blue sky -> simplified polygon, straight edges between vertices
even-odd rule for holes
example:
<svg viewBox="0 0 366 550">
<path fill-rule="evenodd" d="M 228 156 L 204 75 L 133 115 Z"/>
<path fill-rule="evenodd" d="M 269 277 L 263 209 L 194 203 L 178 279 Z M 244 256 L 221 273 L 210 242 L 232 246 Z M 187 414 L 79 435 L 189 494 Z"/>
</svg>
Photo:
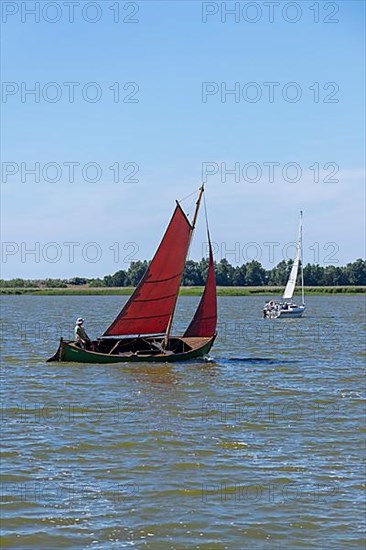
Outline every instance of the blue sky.
<svg viewBox="0 0 366 550">
<path fill-rule="evenodd" d="M 364 2 L 297 2 L 293 8 L 286 8 L 288 1 L 275 6 L 274 20 L 271 24 L 265 2 L 257 2 L 246 12 L 248 2 L 238 2 L 240 14 L 227 16 L 222 22 L 221 2 L 119 2 L 119 22 L 114 22 L 116 1 L 78 2 L 76 6 L 72 23 L 64 1 L 42 14 L 46 2 L 40 2 L 40 22 L 25 12 L 21 2 L 3 2 L 2 47 L 2 170 L 2 278 L 101 276 L 127 267 L 130 259 L 149 259 L 154 252 L 176 201 L 198 188 L 207 165 L 215 174 L 206 176 L 206 196 L 217 261 L 225 256 L 234 264 L 256 258 L 269 268 L 292 251 L 286 245 L 296 237 L 299 210 L 304 209 L 304 260 L 342 265 L 364 255 L 365 149 L 364 102 Z M 203 223 L 199 224 L 190 257 L 198 260 L 205 249 Z M 39 181 L 27 171 L 39 163 Z M 75 102 L 69 102 L 70 86 L 63 83 L 74 83 Z M 24 92 L 38 85 L 40 90 L 38 98 Z M 268 163 L 275 163 L 274 181 L 270 181 Z M 273 101 L 269 101 L 269 82 L 275 83 Z M 96 169 L 88 162 L 98 166 L 100 180 L 92 182 Z M 116 162 L 120 167 L 119 182 L 114 182 L 115 172 Z M 211 83 L 212 95 L 205 95 L 206 83 Z M 225 177 L 224 168 L 240 171 Z M 34 9 L 36 2 L 25 2 L 26 9 Z M 75 162 L 73 182 L 68 168 Z M 203 13 L 216 11 L 203 22 Z M 235 2 L 226 2 L 226 9 L 234 8 Z M 102 93 L 99 101 L 93 102 L 95 93 Z M 234 88 L 239 95 L 223 93 Z M 313 21 L 319 8 L 319 23 Z M 117 86 L 121 95 L 115 102 Z M 100 17 L 95 23 L 85 20 Z"/>
</svg>

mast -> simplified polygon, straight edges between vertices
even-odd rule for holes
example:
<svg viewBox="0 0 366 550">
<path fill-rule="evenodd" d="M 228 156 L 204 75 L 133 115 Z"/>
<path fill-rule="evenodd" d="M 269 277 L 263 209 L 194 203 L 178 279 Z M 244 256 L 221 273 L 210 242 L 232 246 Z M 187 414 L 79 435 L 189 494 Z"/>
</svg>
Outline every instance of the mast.
<svg viewBox="0 0 366 550">
<path fill-rule="evenodd" d="M 193 234 L 193 233 L 196 223 L 199 210 L 202 198 L 204 191 L 204 185 L 203 183 L 199 191 L 199 195 L 196 203 L 196 207 L 192 222 L 192 226 L 191 239 Z"/>
<path fill-rule="evenodd" d="M 188 255 L 189 248 L 192 238 L 195 227 L 202 198 L 204 191 L 204 183 L 203 183 L 199 190 L 199 194 L 197 199 L 196 206 L 192 221 L 188 247 L 187 254 Z M 172 311 L 168 324 L 166 331 L 163 345 L 165 348 L 168 343 L 172 327 L 174 316 L 176 306 L 179 292 L 176 297 L 175 305 Z M 183 277 L 183 272 L 182 275 Z"/>
<path fill-rule="evenodd" d="M 303 265 L 303 254 L 302 235 L 302 215 L 303 213 L 301 209 L 300 214 L 300 222 L 299 241 L 300 250 L 301 270 L 301 275 L 302 295 L 302 305 L 305 305 L 304 296 L 304 284 Z"/>
</svg>

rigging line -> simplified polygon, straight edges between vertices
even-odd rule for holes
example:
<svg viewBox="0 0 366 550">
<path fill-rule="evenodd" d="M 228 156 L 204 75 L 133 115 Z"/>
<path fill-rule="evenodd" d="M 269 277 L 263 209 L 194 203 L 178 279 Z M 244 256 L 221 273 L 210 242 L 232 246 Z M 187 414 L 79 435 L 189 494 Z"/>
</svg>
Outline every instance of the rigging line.
<svg viewBox="0 0 366 550">
<path fill-rule="evenodd" d="M 188 195 L 177 201 L 179 203 L 180 203 L 194 195 L 198 194 L 196 193 L 201 189 L 199 188 L 197 189 Z"/>
<path fill-rule="evenodd" d="M 204 194 L 203 198 L 204 202 L 204 208 L 206 224 L 207 232 L 209 241 L 211 241 L 209 227 L 208 217 L 207 210 L 206 199 Z"/>
<path fill-rule="evenodd" d="M 193 195 L 197 195 L 198 192 L 200 192 L 204 184 L 202 184 L 200 188 L 199 188 L 195 191 L 180 201 L 178 201 L 176 202 L 181 202 L 189 197 L 190 197 Z M 187 254 L 186 261 L 186 262 L 190 260 L 191 248 L 191 242 L 190 242 Z M 205 195 L 203 192 L 203 198 L 205 202 Z M 198 204 L 196 203 L 195 203 L 196 205 Z M 206 211 L 206 206 L 205 209 Z M 207 221 L 207 216 L 206 219 Z"/>
</svg>

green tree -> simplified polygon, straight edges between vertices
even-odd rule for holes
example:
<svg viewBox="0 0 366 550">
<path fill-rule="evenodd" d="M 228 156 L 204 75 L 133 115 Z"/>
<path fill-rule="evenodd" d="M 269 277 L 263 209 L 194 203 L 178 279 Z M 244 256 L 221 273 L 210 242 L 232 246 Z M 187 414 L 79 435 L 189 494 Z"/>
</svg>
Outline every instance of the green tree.
<svg viewBox="0 0 366 550">
<path fill-rule="evenodd" d="M 252 260 L 246 264 L 246 273 L 245 282 L 246 286 L 262 286 L 266 284 L 268 279 L 267 272 L 258 261 Z"/>
<path fill-rule="evenodd" d="M 16 287 L 23 288 L 25 285 L 25 280 L 20 278 L 15 278 L 10 281 L 12 287 Z"/>
<path fill-rule="evenodd" d="M 233 276 L 235 271 L 234 267 L 230 264 L 226 258 L 224 258 L 217 264 L 216 273 L 216 279 L 217 285 L 222 286 L 233 286 Z"/>
<path fill-rule="evenodd" d="M 146 260 L 142 261 L 138 260 L 139 261 L 131 262 L 131 263 L 127 272 L 126 282 L 128 285 L 135 286 L 137 285 L 145 273 L 149 264 Z"/>
<path fill-rule="evenodd" d="M 202 258 L 198 264 L 198 270 L 200 274 L 200 277 L 202 281 L 206 281 L 207 279 L 208 270 L 209 264 L 209 259 L 207 258 Z M 216 261 L 215 263 L 215 274 L 217 268 Z"/>
<path fill-rule="evenodd" d="M 366 285 L 366 260 L 358 259 L 352 263 L 348 263 L 345 270 L 349 281 L 349 283 L 347 284 L 359 286 L 362 285 Z"/>
<path fill-rule="evenodd" d="M 309 286 L 322 286 L 324 283 L 324 268 L 318 265 L 307 264 L 304 268 L 304 283 Z"/>
<path fill-rule="evenodd" d="M 268 281 L 269 285 L 282 286 L 286 285 L 293 262 L 292 260 L 283 260 L 278 263 L 276 267 L 269 271 L 269 277 Z"/>
<path fill-rule="evenodd" d="M 113 286 L 113 277 L 110 275 L 108 275 L 103 278 L 104 286 L 110 287 Z"/>
<path fill-rule="evenodd" d="M 242 266 L 237 266 L 234 271 L 232 279 L 233 286 L 245 286 L 246 274 L 246 267 L 244 263 Z"/>
<path fill-rule="evenodd" d="M 349 280 L 345 270 L 346 269 L 341 267 L 330 265 L 325 268 L 323 274 L 323 285 L 328 286 L 340 286 L 349 284 Z"/>
<path fill-rule="evenodd" d="M 91 279 L 89 282 L 89 286 L 92 287 L 102 287 L 106 286 L 103 280 L 99 278 L 94 278 L 96 279 Z"/>
<path fill-rule="evenodd" d="M 121 287 L 126 286 L 127 275 L 125 271 L 123 270 L 118 270 L 112 277 L 112 286 L 117 287 Z"/>
<path fill-rule="evenodd" d="M 44 281 L 46 287 L 49 288 L 67 288 L 67 285 L 65 281 L 60 279 L 53 279 L 49 278 Z"/>
<path fill-rule="evenodd" d="M 74 285 L 84 285 L 87 283 L 87 279 L 80 277 L 74 277 L 68 280 L 68 282 L 69 284 Z"/>
<path fill-rule="evenodd" d="M 199 286 L 204 284 L 204 280 L 200 271 L 198 263 L 192 260 L 188 260 L 186 263 L 185 269 L 183 274 L 182 283 L 183 286 Z"/>
</svg>

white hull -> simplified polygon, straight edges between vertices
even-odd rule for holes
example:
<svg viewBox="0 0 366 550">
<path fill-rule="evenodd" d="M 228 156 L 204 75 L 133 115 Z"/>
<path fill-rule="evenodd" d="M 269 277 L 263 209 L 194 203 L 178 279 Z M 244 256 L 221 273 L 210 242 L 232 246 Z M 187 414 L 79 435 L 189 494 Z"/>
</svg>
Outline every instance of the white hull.
<svg viewBox="0 0 366 550">
<path fill-rule="evenodd" d="M 284 304 L 274 303 L 273 307 L 265 307 L 263 311 L 265 317 L 270 319 L 281 318 L 297 318 L 302 317 L 305 310 L 305 305 L 299 306 L 295 304 Z"/>
<path fill-rule="evenodd" d="M 305 306 L 299 306 L 294 305 L 288 307 L 290 308 L 286 309 L 280 309 L 278 315 L 279 318 L 297 318 L 302 317 L 303 314 L 305 309 Z"/>
</svg>

